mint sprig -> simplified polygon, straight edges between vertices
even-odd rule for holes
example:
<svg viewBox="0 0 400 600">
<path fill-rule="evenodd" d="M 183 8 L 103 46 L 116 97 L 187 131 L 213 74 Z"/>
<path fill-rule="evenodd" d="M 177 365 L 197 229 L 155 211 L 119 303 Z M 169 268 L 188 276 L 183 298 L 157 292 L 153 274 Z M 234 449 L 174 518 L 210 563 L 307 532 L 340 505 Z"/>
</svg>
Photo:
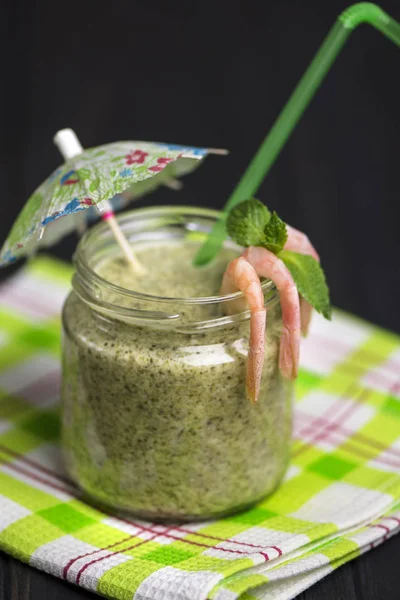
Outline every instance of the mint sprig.
<svg viewBox="0 0 400 600">
<path fill-rule="evenodd" d="M 305 299 L 310 304 L 329 321 L 331 317 L 331 307 L 329 297 L 329 290 L 326 281 L 325 275 L 319 263 L 311 255 L 305 255 L 290 251 L 284 250 L 279 253 L 279 257 L 284 263 L 290 272 L 296 284 L 298 291 Z"/>
<path fill-rule="evenodd" d="M 324 272 L 319 263 L 311 256 L 289 251 L 283 249 L 288 237 L 286 225 L 279 217 L 275 211 L 271 214 L 269 210 L 259 200 L 252 199 L 243 202 L 234 207 L 227 217 L 226 225 L 229 236 L 238 244 L 245 247 L 252 246 L 260 246 L 267 249 L 279 257 L 284 263 L 290 272 L 300 294 L 320 313 L 327 319 L 331 319 L 331 307 L 328 288 Z"/>
<path fill-rule="evenodd" d="M 286 226 L 284 222 L 280 219 L 275 211 L 274 211 L 269 221 L 266 225 L 264 229 L 265 243 L 265 247 L 273 253 L 277 254 L 282 251 L 288 237 Z"/>
<path fill-rule="evenodd" d="M 232 209 L 228 215 L 226 225 L 228 233 L 235 242 L 242 246 L 250 246 L 259 245 L 265 241 L 264 230 L 271 217 L 271 213 L 263 203 L 255 199 L 251 199 L 241 203 Z"/>
</svg>

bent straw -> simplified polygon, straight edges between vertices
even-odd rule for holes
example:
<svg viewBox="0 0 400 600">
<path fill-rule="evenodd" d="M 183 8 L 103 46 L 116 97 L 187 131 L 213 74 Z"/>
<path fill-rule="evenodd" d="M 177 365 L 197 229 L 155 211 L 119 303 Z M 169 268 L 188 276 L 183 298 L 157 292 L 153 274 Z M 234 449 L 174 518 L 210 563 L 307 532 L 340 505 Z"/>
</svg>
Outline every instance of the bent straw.
<svg viewBox="0 0 400 600">
<path fill-rule="evenodd" d="M 286 104 L 228 200 L 223 210 L 220 218 L 216 223 L 194 259 L 194 264 L 198 266 L 204 265 L 214 258 L 222 246 L 227 234 L 225 224 L 227 213 L 237 204 L 253 196 L 274 163 L 284 145 L 319 87 L 332 66 L 350 34 L 359 24 L 366 23 L 371 25 L 395 43 L 400 46 L 400 24 L 389 16 L 378 6 L 372 3 L 359 3 L 351 6 L 342 13 L 326 37 L 322 45 L 300 80 Z"/>
<path fill-rule="evenodd" d="M 110 202 L 107 200 L 102 202 L 106 212 L 101 212 L 101 217 L 109 226 L 124 256 L 136 274 L 144 274 L 145 270 L 135 256 L 116 219 Z M 64 129 L 57 132 L 54 138 L 54 142 L 65 160 L 71 159 L 77 156 L 83 152 L 83 148 L 78 139 L 75 133 L 72 129 Z"/>
</svg>

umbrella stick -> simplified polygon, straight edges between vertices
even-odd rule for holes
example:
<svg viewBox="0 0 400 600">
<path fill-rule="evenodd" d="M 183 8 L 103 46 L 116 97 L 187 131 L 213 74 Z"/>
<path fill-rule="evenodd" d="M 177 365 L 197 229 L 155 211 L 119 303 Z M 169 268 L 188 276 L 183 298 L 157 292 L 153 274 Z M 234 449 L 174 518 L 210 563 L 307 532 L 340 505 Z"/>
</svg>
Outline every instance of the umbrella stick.
<svg viewBox="0 0 400 600">
<path fill-rule="evenodd" d="M 132 249 L 122 231 L 113 213 L 111 204 L 107 201 L 101 203 L 106 206 L 106 212 L 99 211 L 103 220 L 108 224 L 124 256 L 136 274 L 144 274 L 145 270 L 135 256 Z M 69 160 L 77 156 L 83 152 L 83 148 L 80 143 L 75 133 L 72 129 L 67 128 L 59 131 L 54 137 L 54 141 L 65 160 Z"/>
<path fill-rule="evenodd" d="M 225 149 L 213 148 L 209 148 L 207 149 L 209 154 L 220 155 L 221 155 L 225 156 L 229 154 L 229 150 Z"/>
<path fill-rule="evenodd" d="M 180 191 L 183 187 L 184 184 L 179 180 L 175 178 L 171 177 L 169 177 L 163 181 L 163 185 L 175 191 Z"/>
<path fill-rule="evenodd" d="M 132 267 L 137 274 L 143 274 L 146 272 L 144 268 L 135 256 L 129 243 L 123 233 L 117 221 L 113 212 L 109 211 L 102 215 L 102 219 L 108 224 L 119 246 L 125 257 Z"/>
</svg>

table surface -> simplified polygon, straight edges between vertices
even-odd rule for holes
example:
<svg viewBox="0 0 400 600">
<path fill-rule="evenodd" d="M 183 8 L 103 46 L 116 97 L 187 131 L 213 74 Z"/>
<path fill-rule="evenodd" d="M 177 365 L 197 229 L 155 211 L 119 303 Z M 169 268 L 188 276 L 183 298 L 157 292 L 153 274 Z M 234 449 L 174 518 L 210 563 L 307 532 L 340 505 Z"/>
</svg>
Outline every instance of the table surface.
<svg viewBox="0 0 400 600">
<path fill-rule="evenodd" d="M 400 600 L 400 535 L 397 535 L 373 550 L 343 566 L 298 596 L 296 600 Z M 98 596 L 26 565 L 0 552 L 0 600 L 68 600 L 93 600 Z M 0 283 L 3 278 L 0 270 Z"/>
<path fill-rule="evenodd" d="M 398 557 L 400 557 L 400 536 L 395 536 L 388 541 L 371 551 L 345 565 L 298 596 L 296 600 L 399 600 L 400 568 Z M 32 568 L 0 552 L 0 600 L 71 600 L 96 599 L 95 595 Z"/>
</svg>

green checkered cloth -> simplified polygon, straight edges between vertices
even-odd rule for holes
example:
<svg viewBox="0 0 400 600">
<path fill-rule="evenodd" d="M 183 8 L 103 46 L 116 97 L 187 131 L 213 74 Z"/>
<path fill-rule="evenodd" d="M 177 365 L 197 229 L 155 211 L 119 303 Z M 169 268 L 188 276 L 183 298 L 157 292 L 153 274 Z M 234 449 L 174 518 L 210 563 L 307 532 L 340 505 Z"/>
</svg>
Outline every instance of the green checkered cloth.
<svg viewBox="0 0 400 600">
<path fill-rule="evenodd" d="M 164 526 L 99 511 L 80 500 L 78 490 L 67 477 L 60 457 L 58 404 L 60 376 L 59 347 L 61 306 L 69 285 L 71 268 L 47 258 L 39 258 L 0 287 L 0 548 L 30 565 L 109 597 L 124 600 L 216 600 L 289 599 L 347 561 L 376 546 L 400 530 L 400 340 L 396 336 L 336 310 L 332 324 L 315 316 L 310 337 L 303 343 L 301 369 L 297 387 L 292 463 L 279 490 L 250 511 L 213 522 Z"/>
</svg>

